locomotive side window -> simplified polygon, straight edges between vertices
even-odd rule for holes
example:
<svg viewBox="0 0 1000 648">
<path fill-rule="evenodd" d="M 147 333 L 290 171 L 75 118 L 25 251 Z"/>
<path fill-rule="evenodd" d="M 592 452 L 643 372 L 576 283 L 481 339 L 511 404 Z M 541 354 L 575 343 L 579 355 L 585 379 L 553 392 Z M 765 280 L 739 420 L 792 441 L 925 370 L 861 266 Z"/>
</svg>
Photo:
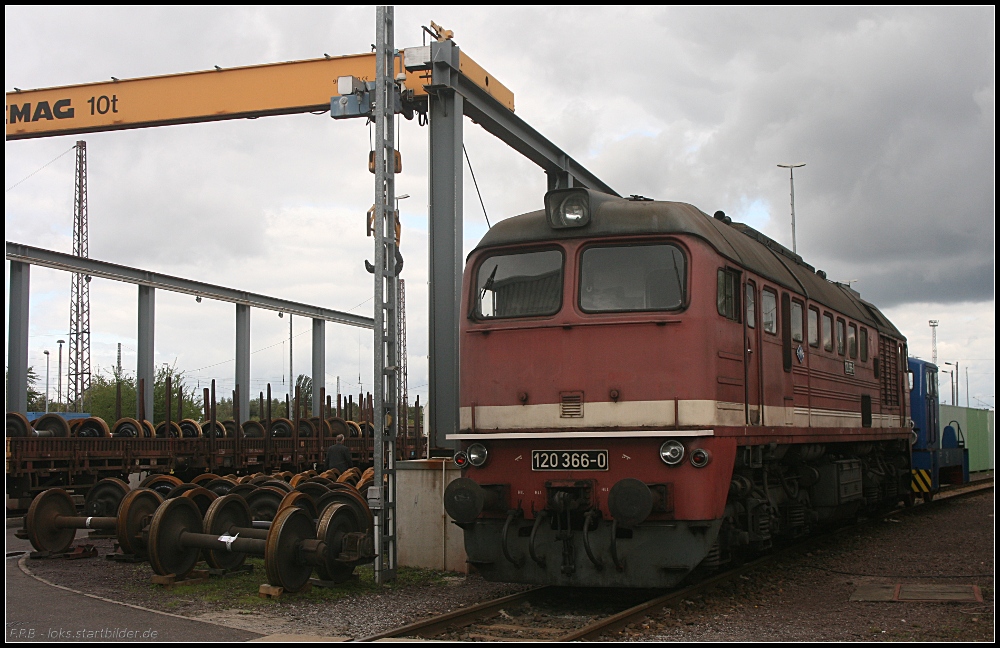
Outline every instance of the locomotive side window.
<svg viewBox="0 0 1000 648">
<path fill-rule="evenodd" d="M 861 361 L 865 363 L 868 359 L 868 332 L 866 328 L 862 327 L 860 330 L 860 347 Z"/>
<path fill-rule="evenodd" d="M 532 252 L 494 255 L 486 259 L 479 268 L 477 278 L 477 302 L 475 316 L 482 319 L 487 319 L 550 315 L 558 311 L 562 302 L 563 270 L 563 255 L 558 249 Z"/>
<path fill-rule="evenodd" d="M 844 320 L 838 318 L 836 331 L 837 337 L 836 341 L 837 343 L 837 355 L 844 355 L 845 351 L 845 332 L 846 326 Z"/>
<path fill-rule="evenodd" d="M 857 338 L 857 327 L 854 323 L 848 325 L 847 343 L 849 356 L 853 359 L 857 357 L 858 353 Z"/>
<path fill-rule="evenodd" d="M 765 288 L 762 293 L 762 319 L 764 331 L 771 334 L 776 334 L 778 329 L 777 318 L 777 297 L 775 293 Z"/>
<path fill-rule="evenodd" d="M 803 342 L 803 322 L 802 318 L 803 310 L 803 306 L 800 302 L 792 301 L 791 306 L 791 320 L 790 324 L 791 328 L 791 341 L 800 343 Z"/>
<path fill-rule="evenodd" d="M 717 299 L 718 313 L 728 319 L 739 322 L 740 307 L 739 300 L 739 272 L 726 269 L 718 269 L 718 294 Z"/>
<path fill-rule="evenodd" d="M 751 282 L 748 281 L 745 288 L 746 314 L 746 323 L 749 328 L 755 328 L 755 308 L 756 304 L 755 293 L 755 285 Z"/>
<path fill-rule="evenodd" d="M 580 308 L 587 312 L 610 312 L 674 310 L 683 307 L 686 276 L 684 256 L 680 249 L 673 245 L 657 245 L 594 247 L 584 250 L 581 261 Z"/>
<path fill-rule="evenodd" d="M 832 351 L 833 349 L 832 333 L 833 325 L 833 320 L 832 315 L 828 313 L 823 313 L 822 334 L 823 348 L 827 351 Z"/>
<path fill-rule="evenodd" d="M 811 347 L 819 347 L 819 311 L 813 307 L 808 310 L 808 342 Z"/>
</svg>

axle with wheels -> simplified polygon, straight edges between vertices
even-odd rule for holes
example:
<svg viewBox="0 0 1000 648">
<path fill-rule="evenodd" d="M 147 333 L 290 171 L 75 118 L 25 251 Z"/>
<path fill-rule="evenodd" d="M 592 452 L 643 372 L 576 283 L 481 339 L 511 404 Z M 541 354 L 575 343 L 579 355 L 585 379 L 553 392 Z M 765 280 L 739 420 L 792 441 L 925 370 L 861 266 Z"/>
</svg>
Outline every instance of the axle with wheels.
<svg viewBox="0 0 1000 648">
<path fill-rule="evenodd" d="M 141 558 L 145 557 L 146 547 L 140 536 L 141 531 L 162 501 L 162 497 L 152 490 L 140 489 L 128 492 L 120 502 L 117 516 L 78 516 L 71 496 L 64 489 L 50 488 L 34 498 L 25 517 L 25 527 L 28 538 L 35 549 L 55 554 L 67 551 L 74 541 L 77 529 L 90 529 L 114 531 L 124 552 L 133 554 Z"/>
<path fill-rule="evenodd" d="M 182 577 L 191 571 L 203 553 L 210 566 L 220 569 L 233 569 L 242 564 L 247 555 L 263 556 L 269 583 L 294 593 L 306 585 L 314 567 L 325 580 L 343 580 L 350 576 L 356 564 L 373 558 L 373 544 L 370 533 L 361 532 L 362 522 L 350 506 L 336 503 L 326 508 L 317 525 L 305 510 L 292 505 L 280 510 L 267 530 L 255 528 L 246 502 L 238 495 L 226 495 L 212 502 L 203 521 L 196 505 L 183 497 L 170 500 L 157 510 L 146 532 L 151 566 L 157 574 Z"/>
</svg>

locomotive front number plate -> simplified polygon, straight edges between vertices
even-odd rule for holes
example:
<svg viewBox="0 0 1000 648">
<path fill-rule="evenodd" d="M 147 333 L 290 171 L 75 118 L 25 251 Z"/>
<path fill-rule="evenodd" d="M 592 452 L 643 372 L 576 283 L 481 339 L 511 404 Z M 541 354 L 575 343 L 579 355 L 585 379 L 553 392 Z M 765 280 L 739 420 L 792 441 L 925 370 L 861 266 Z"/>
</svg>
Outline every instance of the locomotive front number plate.
<svg viewBox="0 0 1000 648">
<path fill-rule="evenodd" d="M 575 451 L 553 450 L 532 450 L 532 470 L 538 471 L 553 470 L 608 470 L 608 450 L 579 450 Z"/>
</svg>

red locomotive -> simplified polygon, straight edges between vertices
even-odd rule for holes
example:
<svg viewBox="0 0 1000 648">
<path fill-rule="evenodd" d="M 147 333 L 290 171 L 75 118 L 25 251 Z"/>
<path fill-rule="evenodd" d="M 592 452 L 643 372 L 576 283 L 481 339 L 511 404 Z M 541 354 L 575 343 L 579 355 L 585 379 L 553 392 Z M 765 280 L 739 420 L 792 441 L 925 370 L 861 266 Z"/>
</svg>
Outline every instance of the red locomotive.
<svg viewBox="0 0 1000 648">
<path fill-rule="evenodd" d="M 575 187 L 547 192 L 544 209 L 498 222 L 469 256 L 463 284 L 461 342 L 461 448 L 454 459 L 465 469 L 444 494 L 447 513 L 463 528 L 468 558 L 488 580 L 584 586 L 670 587 L 700 565 L 711 568 L 770 547 L 773 541 L 805 534 L 814 526 L 897 503 L 910 489 L 910 439 L 905 338 L 876 308 L 764 235 L 717 212 L 712 218 L 689 204 L 619 198 Z"/>
</svg>

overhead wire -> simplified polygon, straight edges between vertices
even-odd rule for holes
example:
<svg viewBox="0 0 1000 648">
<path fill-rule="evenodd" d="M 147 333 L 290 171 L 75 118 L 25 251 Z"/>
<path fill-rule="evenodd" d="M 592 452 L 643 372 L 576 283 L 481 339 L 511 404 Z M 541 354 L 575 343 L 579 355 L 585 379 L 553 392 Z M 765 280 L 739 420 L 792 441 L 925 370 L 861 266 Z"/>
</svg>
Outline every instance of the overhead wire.
<svg viewBox="0 0 1000 648">
<path fill-rule="evenodd" d="M 10 191 L 33 176 L 65 155 L 77 147 L 74 145 L 37 169 L 16 183 L 5 189 L 5 193 Z"/>
<path fill-rule="evenodd" d="M 486 220 L 489 229 L 491 229 L 491 225 L 489 221 L 484 202 L 480 192 L 476 178 L 464 143 L 463 142 L 462 148 L 475 186 Z"/>
</svg>

